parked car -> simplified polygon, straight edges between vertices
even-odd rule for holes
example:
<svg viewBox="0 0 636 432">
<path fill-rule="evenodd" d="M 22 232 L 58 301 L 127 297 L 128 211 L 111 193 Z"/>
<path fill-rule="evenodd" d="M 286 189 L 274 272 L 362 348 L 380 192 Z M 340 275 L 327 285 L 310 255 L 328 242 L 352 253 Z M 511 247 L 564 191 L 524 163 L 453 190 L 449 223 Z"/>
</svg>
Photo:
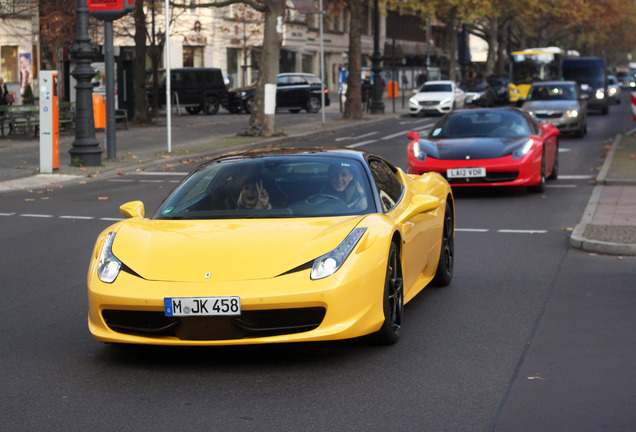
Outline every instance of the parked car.
<svg viewBox="0 0 636 432">
<path fill-rule="evenodd" d="M 455 109 L 464 108 L 466 96 L 464 92 L 454 81 L 446 80 L 440 80 L 438 81 L 429 81 L 423 84 L 419 89 L 409 100 L 409 112 L 411 116 L 416 116 L 423 113 L 430 113 L 443 114 Z"/>
<path fill-rule="evenodd" d="M 613 103 L 620 104 L 621 100 L 622 89 L 618 80 L 616 76 L 612 75 L 607 75 L 608 87 L 608 94 L 610 99 Z"/>
<path fill-rule="evenodd" d="M 216 114 L 222 106 L 227 107 L 228 99 L 228 92 L 221 69 L 215 68 L 177 68 L 170 71 L 171 80 L 170 84 L 172 97 L 171 102 L 173 106 L 184 107 L 189 114 L 197 114 L 202 111 L 206 114 L 211 115 Z M 160 71 L 159 88 L 159 107 L 166 106 L 166 82 L 165 71 Z M 153 97 L 151 86 L 147 86 L 146 92 L 150 105 Z"/>
<path fill-rule="evenodd" d="M 364 151 L 345 149 L 271 149 L 236 152 L 219 156 L 198 167 L 177 186 L 150 217 L 146 217 L 143 202 L 134 200 L 119 207 L 125 218 L 102 231 L 90 257 L 88 280 L 88 326 L 95 339 L 101 342 L 183 346 L 267 344 L 289 342 L 338 340 L 371 334 L 376 342 L 390 345 L 399 341 L 406 304 L 427 286 L 447 286 L 452 279 L 454 263 L 454 207 L 451 187 L 438 173 L 410 176 L 380 157 Z"/>
<path fill-rule="evenodd" d="M 509 88 L 510 80 L 509 76 L 505 75 L 489 75 L 486 80 L 495 94 L 495 100 L 497 104 L 505 105 L 509 103 Z"/>
<path fill-rule="evenodd" d="M 522 108 L 530 113 L 541 122 L 550 122 L 562 132 L 570 132 L 581 138 L 587 133 L 587 95 L 581 93 L 576 82 L 572 81 L 553 81 L 551 82 L 537 82 L 532 85 L 529 91 L 527 100 L 523 103 Z"/>
<path fill-rule="evenodd" d="M 418 131 L 408 133 L 409 142 L 407 149 L 407 166 L 409 174 L 421 174 L 427 172 L 436 172 L 442 174 L 448 181 L 452 187 L 475 186 L 525 186 L 532 192 L 542 192 L 545 187 L 546 179 L 556 179 L 558 174 L 558 129 L 550 123 L 541 124 L 521 108 L 507 107 L 505 108 L 484 108 L 452 111 L 439 120 L 425 138 L 420 138 Z"/>
<path fill-rule="evenodd" d="M 607 83 L 607 79 L 604 60 L 600 57 L 572 57 L 570 58 L 564 58 L 562 66 L 564 80 L 577 82 L 581 90 L 589 96 L 587 103 L 589 109 L 600 110 L 603 115 L 609 113 L 609 101 Z"/>
<path fill-rule="evenodd" d="M 465 105 L 470 106 L 490 107 L 494 106 L 496 97 L 494 92 L 487 81 L 471 80 L 460 83 L 460 87 L 465 93 Z"/>
<path fill-rule="evenodd" d="M 293 113 L 297 113 L 304 109 L 311 113 L 316 113 L 320 111 L 321 107 L 321 90 L 324 91 L 325 107 L 330 105 L 329 93 L 327 88 L 321 89 L 321 80 L 318 76 L 307 73 L 282 73 L 277 76 L 276 103 L 277 108 L 287 109 Z M 234 113 L 241 113 L 239 112 L 251 113 L 253 108 L 256 83 L 244 88 L 231 89 L 229 92 L 229 110 Z"/>
</svg>

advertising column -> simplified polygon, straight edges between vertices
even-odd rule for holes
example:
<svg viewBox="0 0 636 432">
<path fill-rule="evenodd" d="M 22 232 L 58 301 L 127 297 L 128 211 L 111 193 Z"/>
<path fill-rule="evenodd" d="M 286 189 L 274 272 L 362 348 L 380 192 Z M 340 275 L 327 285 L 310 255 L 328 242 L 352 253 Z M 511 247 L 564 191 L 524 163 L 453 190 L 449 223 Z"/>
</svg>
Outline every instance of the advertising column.
<svg viewBox="0 0 636 432">
<path fill-rule="evenodd" d="M 40 71 L 40 108 L 39 112 L 40 120 L 40 173 L 51 173 L 55 170 L 59 169 L 59 126 L 58 75 L 57 71 L 43 71 Z"/>
</svg>

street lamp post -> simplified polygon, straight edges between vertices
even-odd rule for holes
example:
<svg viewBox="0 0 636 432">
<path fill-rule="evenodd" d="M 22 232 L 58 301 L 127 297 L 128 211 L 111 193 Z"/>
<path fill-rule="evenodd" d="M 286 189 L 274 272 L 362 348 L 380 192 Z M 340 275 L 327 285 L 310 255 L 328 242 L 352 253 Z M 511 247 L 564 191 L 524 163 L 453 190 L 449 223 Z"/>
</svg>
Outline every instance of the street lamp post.
<svg viewBox="0 0 636 432">
<path fill-rule="evenodd" d="M 71 74 L 76 79 L 76 115 L 75 138 L 69 151 L 72 164 L 78 163 L 84 166 L 100 166 L 102 150 L 96 138 L 95 133 L 92 94 L 93 87 L 91 82 L 96 72 L 90 65 L 92 59 L 94 59 L 99 49 L 97 45 L 91 45 L 88 33 L 88 9 L 86 0 L 78 0 L 76 44 L 70 48 L 70 52 L 77 65 Z"/>
<path fill-rule="evenodd" d="M 373 53 L 371 58 L 372 62 L 373 82 L 373 99 L 371 107 L 371 114 L 385 114 L 385 106 L 382 99 L 383 95 L 383 90 L 381 74 L 382 69 L 381 64 L 383 58 L 380 53 L 379 42 L 379 21 L 380 17 L 379 10 L 379 0 L 374 0 L 373 31 L 374 31 L 373 46 Z"/>
</svg>

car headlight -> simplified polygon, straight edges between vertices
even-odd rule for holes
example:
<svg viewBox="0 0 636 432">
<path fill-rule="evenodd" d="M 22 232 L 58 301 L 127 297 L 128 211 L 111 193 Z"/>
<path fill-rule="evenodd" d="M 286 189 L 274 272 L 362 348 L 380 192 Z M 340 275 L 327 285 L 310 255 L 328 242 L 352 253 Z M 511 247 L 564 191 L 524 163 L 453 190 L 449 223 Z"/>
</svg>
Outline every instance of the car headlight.
<svg viewBox="0 0 636 432">
<path fill-rule="evenodd" d="M 341 266 L 364 234 L 368 228 L 356 228 L 348 234 L 346 238 L 334 249 L 330 252 L 316 259 L 313 264 L 310 276 L 312 280 L 322 279 L 335 273 Z"/>
<path fill-rule="evenodd" d="M 609 93 L 611 97 L 612 96 L 616 94 L 617 93 L 617 89 L 613 87 L 609 89 Z"/>
<path fill-rule="evenodd" d="M 571 110 L 567 110 L 566 112 L 566 116 L 571 118 L 575 118 L 578 117 L 579 113 L 577 109 L 573 109 Z"/>
<path fill-rule="evenodd" d="M 605 95 L 605 93 L 603 89 L 597 89 L 595 95 L 596 99 L 604 99 Z"/>
<path fill-rule="evenodd" d="M 415 105 L 419 105 L 418 99 L 417 101 L 415 98 L 410 98 L 409 101 L 409 103 Z"/>
<path fill-rule="evenodd" d="M 530 150 L 534 144 L 534 140 L 533 139 L 529 139 L 524 145 L 522 148 L 517 150 L 513 152 L 512 157 L 513 155 L 513 159 L 519 159 L 525 156 Z"/>
<path fill-rule="evenodd" d="M 99 279 L 103 282 L 108 283 L 114 282 L 121 270 L 122 264 L 114 255 L 112 251 L 112 246 L 116 233 L 114 232 L 109 232 L 105 240 L 100 253 L 98 267 L 97 271 Z"/>
<path fill-rule="evenodd" d="M 420 161 L 425 161 L 427 157 L 427 154 L 421 149 L 419 141 L 415 141 L 413 145 L 413 153 L 416 158 Z"/>
<path fill-rule="evenodd" d="M 445 105 L 450 104 L 452 99 L 449 97 L 447 98 L 445 98 L 440 101 L 440 105 Z"/>
<path fill-rule="evenodd" d="M 636 82 L 631 82 L 630 81 L 629 86 L 633 88 L 634 87 L 636 87 Z"/>
</svg>

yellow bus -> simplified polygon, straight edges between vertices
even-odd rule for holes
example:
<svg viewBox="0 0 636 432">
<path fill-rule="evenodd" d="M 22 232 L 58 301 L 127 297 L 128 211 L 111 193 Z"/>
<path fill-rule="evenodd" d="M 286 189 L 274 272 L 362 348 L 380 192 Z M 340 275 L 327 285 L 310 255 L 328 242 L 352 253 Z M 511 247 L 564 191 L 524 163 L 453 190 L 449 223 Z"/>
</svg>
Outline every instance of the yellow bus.
<svg viewBox="0 0 636 432">
<path fill-rule="evenodd" d="M 562 62 L 564 57 L 569 56 L 578 56 L 578 53 L 574 51 L 565 51 L 561 48 L 552 46 L 553 47 L 545 47 L 529 48 L 524 50 L 512 52 L 510 59 L 510 72 L 509 99 L 511 103 L 515 103 L 521 99 L 525 101 L 531 84 L 535 81 L 541 81 L 562 80 Z"/>
</svg>

